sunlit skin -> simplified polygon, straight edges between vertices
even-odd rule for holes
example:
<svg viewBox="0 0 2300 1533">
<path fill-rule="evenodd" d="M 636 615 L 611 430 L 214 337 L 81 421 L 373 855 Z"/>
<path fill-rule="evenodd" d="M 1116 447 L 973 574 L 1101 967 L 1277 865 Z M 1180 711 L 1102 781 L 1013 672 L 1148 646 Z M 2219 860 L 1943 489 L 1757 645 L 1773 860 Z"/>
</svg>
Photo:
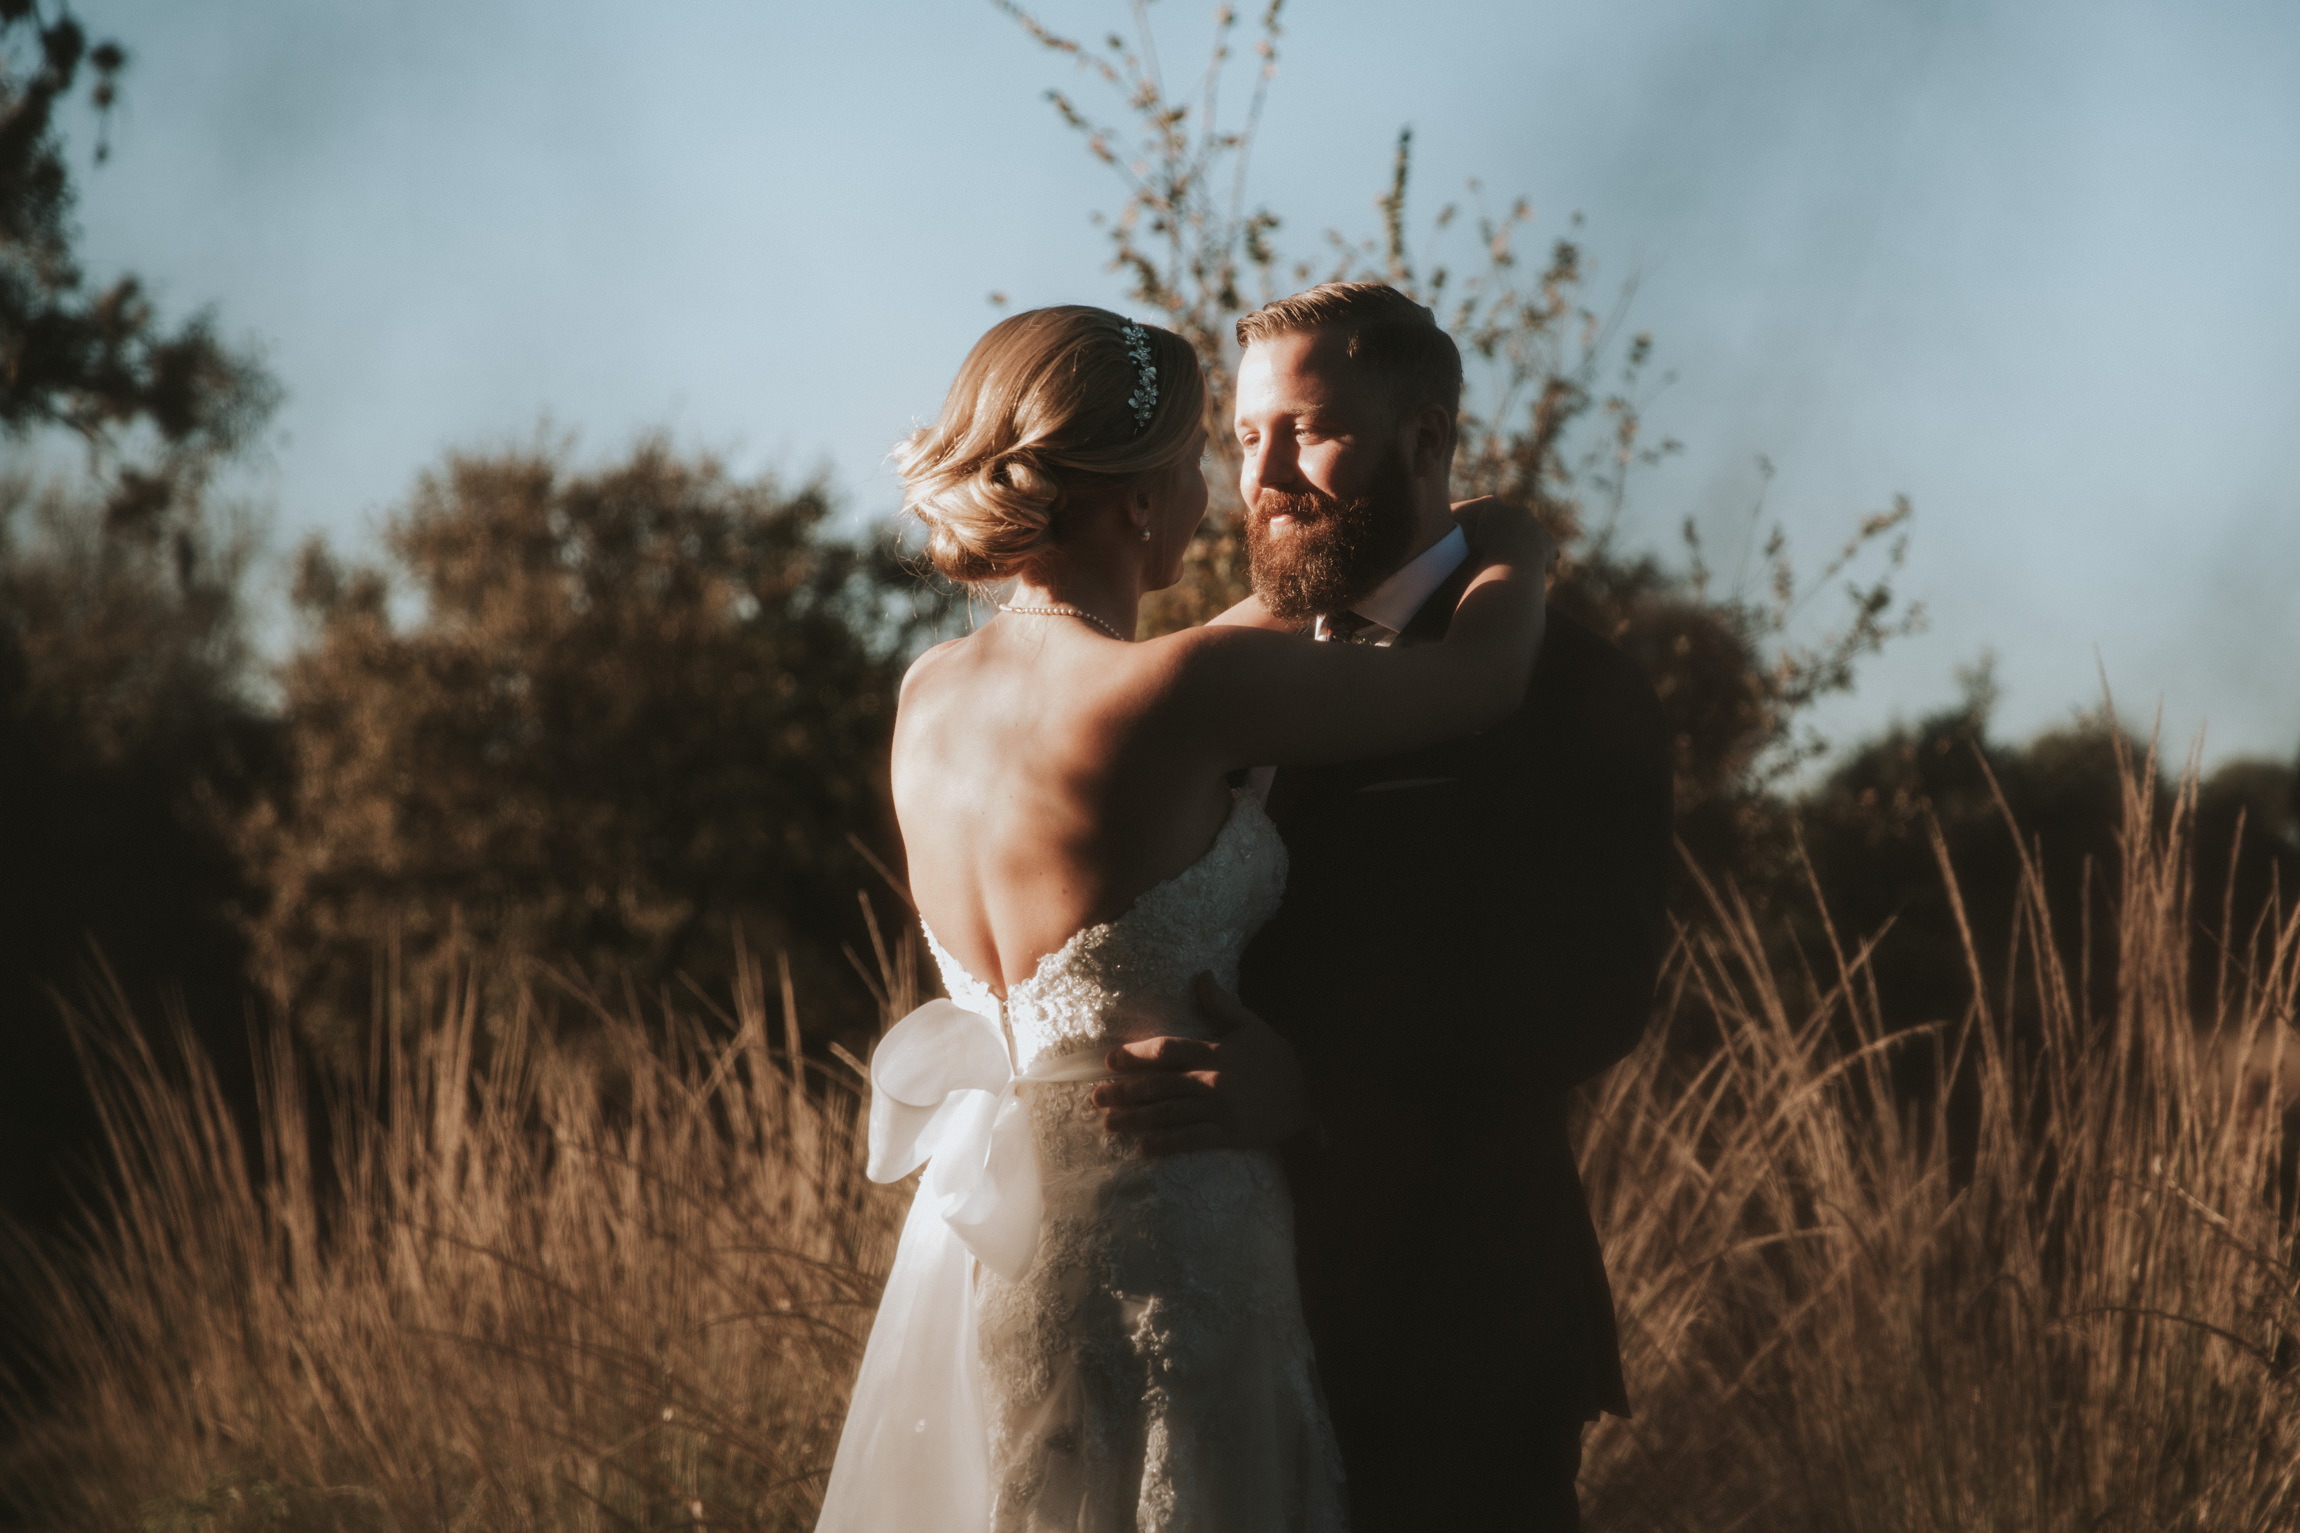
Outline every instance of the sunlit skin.
<svg viewBox="0 0 2300 1533">
<path fill-rule="evenodd" d="M 1135 644 L 1116 641 L 1080 619 L 1000 613 L 972 634 L 929 650 L 905 677 L 896 723 L 891 775 L 914 897 L 930 928 L 967 970 L 1002 994 L 1079 929 L 1119 917 L 1141 893 L 1197 860 L 1231 811 L 1230 771 L 1263 763 L 1344 759 L 1429 742 L 1504 717 L 1523 690 L 1542 626 L 1540 586 L 1550 546 L 1526 512 L 1480 503 L 1466 517 L 1489 565 L 1465 595 L 1447 643 L 1410 651 L 1319 645 L 1237 620 Z M 1132 631 L 1142 595 L 1173 583 L 1206 503 L 1200 444 L 1170 470 L 1063 513 L 1061 539 L 1006 597 L 1011 606 L 1077 606 L 1123 633 Z"/>
<path fill-rule="evenodd" d="M 1434 404 L 1402 412 L 1347 354 L 1345 337 L 1326 331 L 1277 336 L 1248 347 L 1238 368 L 1234 425 L 1242 455 L 1240 491 L 1251 516 L 1263 489 L 1298 493 L 1308 488 L 1345 501 L 1364 495 L 1385 452 L 1402 452 L 1408 467 L 1417 532 L 1404 560 L 1424 551 L 1454 526 L 1457 510 L 1447 503 L 1454 433 L 1450 414 Z M 1304 1096 L 1293 1054 L 1283 1038 L 1203 977 L 1194 1000 L 1221 1031 L 1216 1039 L 1168 1036 L 1140 1040 L 1112 1052 L 1109 1063 L 1122 1077 L 1097 1087 L 1092 1096 L 1111 1132 L 1138 1135 L 1149 1154 L 1219 1147 L 1268 1147 L 1285 1141 L 1307 1120 Z M 1252 598 L 1223 619 L 1281 626 Z M 1300 535 L 1293 517 L 1281 515 L 1267 519 L 1272 538 Z"/>
</svg>

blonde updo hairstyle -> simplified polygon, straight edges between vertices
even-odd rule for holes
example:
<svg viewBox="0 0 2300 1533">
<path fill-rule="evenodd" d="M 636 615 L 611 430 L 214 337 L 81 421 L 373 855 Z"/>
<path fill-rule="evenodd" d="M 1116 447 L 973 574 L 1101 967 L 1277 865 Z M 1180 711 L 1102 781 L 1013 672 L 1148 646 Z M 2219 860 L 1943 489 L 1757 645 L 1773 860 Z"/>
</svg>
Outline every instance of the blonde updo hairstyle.
<svg viewBox="0 0 2300 1533">
<path fill-rule="evenodd" d="M 1124 317 L 1089 306 L 1058 306 L 1023 312 L 999 322 L 977 342 L 960 369 L 936 422 L 913 433 L 893 453 L 906 487 L 903 507 L 929 528 L 928 558 L 945 577 L 971 584 L 995 584 L 1023 573 L 1059 541 L 1067 514 L 1145 476 L 1169 469 L 1189 451 L 1204 408 L 1205 384 L 1190 344 L 1169 331 L 1145 325 L 1158 394 L 1148 421 L 1138 422 L 1130 400 L 1141 382 L 1137 363 L 1127 349 Z"/>
</svg>

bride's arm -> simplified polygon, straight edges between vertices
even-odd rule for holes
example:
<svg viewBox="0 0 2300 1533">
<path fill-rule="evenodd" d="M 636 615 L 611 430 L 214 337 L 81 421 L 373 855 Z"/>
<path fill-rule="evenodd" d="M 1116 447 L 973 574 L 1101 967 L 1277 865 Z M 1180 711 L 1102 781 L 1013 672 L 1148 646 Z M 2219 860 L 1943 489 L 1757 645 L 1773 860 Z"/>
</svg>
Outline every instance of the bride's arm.
<svg viewBox="0 0 2300 1533">
<path fill-rule="evenodd" d="M 1222 621 L 1162 640 L 1169 669 L 1163 691 L 1178 728 L 1201 743 L 1224 767 L 1346 759 L 1412 748 L 1497 723 L 1520 705 L 1546 621 L 1543 588 L 1553 546 L 1530 513 L 1494 501 L 1465 506 L 1478 556 L 1487 561 L 1466 587 L 1442 644 L 1386 647 L 1311 642 L 1295 633 L 1272 631 L 1258 602 L 1233 608 Z"/>
<path fill-rule="evenodd" d="M 1282 620 L 1269 611 L 1258 594 L 1252 594 L 1209 620 L 1206 626 L 1233 626 L 1254 628 L 1296 635 L 1302 631 L 1301 625 Z"/>
</svg>

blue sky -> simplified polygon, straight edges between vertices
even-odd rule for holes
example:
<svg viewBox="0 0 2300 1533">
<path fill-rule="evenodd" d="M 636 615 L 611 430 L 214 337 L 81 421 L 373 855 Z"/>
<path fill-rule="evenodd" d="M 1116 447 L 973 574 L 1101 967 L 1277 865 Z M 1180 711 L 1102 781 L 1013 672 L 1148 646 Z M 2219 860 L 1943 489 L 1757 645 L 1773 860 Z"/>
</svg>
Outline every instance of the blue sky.
<svg viewBox="0 0 2300 1533">
<path fill-rule="evenodd" d="M 1425 215 L 1475 175 L 1497 200 L 1529 195 L 1543 243 L 1578 209 L 1599 295 L 1637 278 L 1632 318 L 1676 377 L 1650 418 L 1688 449 L 1637 488 L 1631 533 L 1667 547 L 1688 515 L 1731 569 L 1767 456 L 1777 469 L 1765 506 L 1815 564 L 1861 515 L 1906 492 L 1918 510 L 1904 590 L 1933 615 L 1823 720 L 1841 738 L 1951 701 L 1957 668 L 1994 651 L 2009 733 L 2045 728 L 2098 701 L 2103 668 L 2127 716 L 2162 718 L 2180 746 L 2209 722 L 2209 758 L 2300 748 L 2300 449 L 2300 7 L 2277 3 L 2086 0 L 1616 0 L 1594 4 L 1294 0 L 1252 187 L 1305 251 L 1327 226 L 1368 233 L 1398 127 L 1414 126 Z M 979 0 L 447 4 L 445 0 L 83 0 L 81 15 L 135 53 L 109 165 L 80 172 L 87 257 L 153 279 L 171 313 L 214 302 L 227 333 L 259 342 L 289 391 L 266 455 L 244 478 L 284 547 L 316 527 L 355 547 L 445 449 L 531 441 L 545 418 L 599 458 L 658 426 L 745 469 L 831 476 L 857 518 L 885 517 L 897 500 L 882 454 L 912 420 L 929 414 L 1000 290 L 1018 304 L 1121 300 L 1087 213 L 1116 195 L 1041 98 L 1084 83 Z M 1176 74 L 1200 61 L 1212 6 L 1161 0 L 1151 10 Z M 1040 10 L 1055 25 L 1096 35 L 1126 21 L 1114 0 L 1052 0 Z"/>
</svg>

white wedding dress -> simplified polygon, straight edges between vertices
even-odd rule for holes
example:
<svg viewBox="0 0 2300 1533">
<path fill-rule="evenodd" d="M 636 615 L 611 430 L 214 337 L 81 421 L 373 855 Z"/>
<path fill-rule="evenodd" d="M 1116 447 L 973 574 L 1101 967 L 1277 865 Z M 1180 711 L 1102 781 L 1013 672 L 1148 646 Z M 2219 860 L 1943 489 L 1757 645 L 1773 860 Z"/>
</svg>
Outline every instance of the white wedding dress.
<svg viewBox="0 0 2300 1533">
<path fill-rule="evenodd" d="M 1278 1161 L 1264 1152 L 1204 1151 L 1149 1160 L 1104 1131 L 1087 1097 L 1111 1045 L 1143 1036 L 1204 1031 L 1185 999 L 1192 976 L 1207 969 L 1233 990 L 1245 942 L 1275 909 L 1285 881 L 1285 847 L 1255 797 L 1242 793 L 1210 849 L 1185 871 L 1148 891 L 1119 919 L 1079 931 L 1000 1002 L 926 933 L 950 993 L 890 1029 L 873 1060 L 872 1175 L 886 1181 L 927 1165 L 867 1347 L 818 1528 L 824 1533 L 1282 1533 L 1329 1533 L 1344 1526 L 1340 1462 L 1316 1379 L 1295 1280 L 1291 1202 Z"/>
</svg>

